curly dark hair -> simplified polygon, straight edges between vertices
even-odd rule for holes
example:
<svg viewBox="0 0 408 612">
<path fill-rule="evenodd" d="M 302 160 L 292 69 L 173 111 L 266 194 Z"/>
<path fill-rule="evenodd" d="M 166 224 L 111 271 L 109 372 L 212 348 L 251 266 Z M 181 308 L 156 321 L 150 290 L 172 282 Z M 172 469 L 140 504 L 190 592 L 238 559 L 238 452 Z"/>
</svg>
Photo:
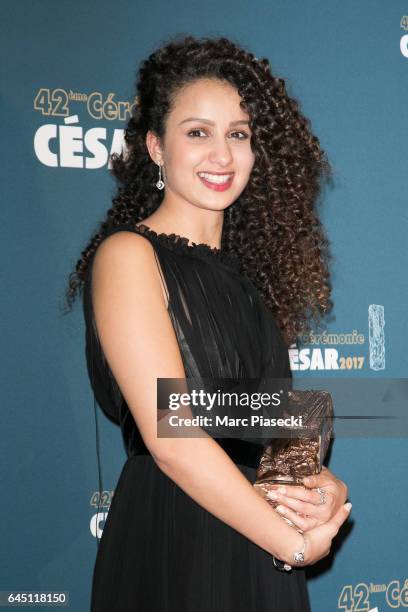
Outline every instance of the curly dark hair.
<svg viewBox="0 0 408 612">
<path fill-rule="evenodd" d="M 249 116 L 252 133 L 251 144 L 255 160 L 248 183 L 238 199 L 225 210 L 221 243 L 221 249 L 239 256 L 243 272 L 251 279 L 272 312 L 288 345 L 299 340 L 300 335 L 310 332 L 313 321 L 318 326 L 322 318 L 332 307 L 328 263 L 331 256 L 328 249 L 329 244 L 316 210 L 323 178 L 329 179 L 333 172 L 317 137 L 311 131 L 311 123 L 300 111 L 299 103 L 287 93 L 284 79 L 272 75 L 268 58 L 257 58 L 244 47 L 224 37 L 198 39 L 194 37 L 178 35 L 150 55 L 140 66 L 137 81 L 135 103 L 125 131 L 126 151 L 111 156 L 112 173 L 120 184 L 112 206 L 71 273 L 66 298 L 70 310 L 78 289 L 82 289 L 90 257 L 111 227 L 124 223 L 139 223 L 153 213 L 161 203 L 164 194 L 155 188 L 157 168 L 150 157 L 144 140 L 149 129 L 162 138 L 165 132 L 166 119 L 172 108 L 173 99 L 180 88 L 200 78 L 215 78 L 231 84 L 241 97 L 241 106 Z"/>
</svg>

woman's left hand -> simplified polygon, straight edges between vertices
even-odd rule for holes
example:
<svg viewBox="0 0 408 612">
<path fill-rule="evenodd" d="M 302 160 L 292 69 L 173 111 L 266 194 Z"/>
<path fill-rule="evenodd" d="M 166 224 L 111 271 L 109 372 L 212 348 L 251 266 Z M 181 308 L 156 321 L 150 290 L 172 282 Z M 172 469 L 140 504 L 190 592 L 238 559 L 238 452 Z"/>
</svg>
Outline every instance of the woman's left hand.
<svg viewBox="0 0 408 612">
<path fill-rule="evenodd" d="M 275 508 L 280 514 L 294 523 L 300 529 L 305 532 L 330 520 L 333 516 L 346 501 L 348 496 L 348 489 L 345 483 L 339 479 L 327 468 L 323 466 L 321 473 L 302 479 L 305 487 L 289 485 L 276 485 L 268 486 L 269 490 L 276 494 L 276 499 L 272 499 L 268 494 L 269 499 L 279 506 Z M 325 504 L 321 503 L 322 495 L 316 490 L 318 487 L 324 490 Z"/>
</svg>

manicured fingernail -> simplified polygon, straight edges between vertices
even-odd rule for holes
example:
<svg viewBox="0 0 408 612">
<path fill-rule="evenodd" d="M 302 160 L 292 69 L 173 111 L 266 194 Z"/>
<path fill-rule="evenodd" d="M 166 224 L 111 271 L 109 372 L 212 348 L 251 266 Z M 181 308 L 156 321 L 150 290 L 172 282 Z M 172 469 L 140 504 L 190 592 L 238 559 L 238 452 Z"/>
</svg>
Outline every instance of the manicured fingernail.
<svg viewBox="0 0 408 612">
<path fill-rule="evenodd" d="M 276 510 L 279 514 L 283 515 L 285 514 L 285 510 L 283 506 L 278 506 L 277 505 Z"/>
<path fill-rule="evenodd" d="M 344 506 L 350 513 L 352 506 L 353 505 L 349 502 L 345 504 Z"/>
<path fill-rule="evenodd" d="M 277 500 L 278 498 L 278 496 L 276 492 L 272 491 L 268 491 L 267 496 L 269 499 L 273 500 Z"/>
<path fill-rule="evenodd" d="M 278 492 L 282 494 L 286 494 L 286 487 L 284 486 L 279 486 L 277 490 L 278 490 Z"/>
</svg>

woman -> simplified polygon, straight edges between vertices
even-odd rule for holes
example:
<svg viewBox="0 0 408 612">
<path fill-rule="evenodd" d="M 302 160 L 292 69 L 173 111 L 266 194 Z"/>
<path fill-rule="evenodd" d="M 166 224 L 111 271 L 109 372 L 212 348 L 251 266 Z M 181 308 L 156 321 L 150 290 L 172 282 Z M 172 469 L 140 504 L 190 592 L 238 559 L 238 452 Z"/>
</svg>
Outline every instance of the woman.
<svg viewBox="0 0 408 612">
<path fill-rule="evenodd" d="M 332 540 L 349 514 L 346 486 L 327 469 L 304 489 L 277 494 L 281 509 L 306 532 L 302 537 L 252 487 L 263 446 L 232 439 L 157 437 L 156 386 L 157 378 L 210 377 L 229 378 L 290 377 L 287 346 L 330 306 L 325 236 L 313 209 L 322 173 L 328 168 L 318 142 L 281 80 L 271 75 L 267 59 L 260 60 L 228 39 L 197 39 L 188 37 L 174 40 L 154 53 L 140 67 L 137 102 L 126 130 L 127 154 L 113 157 L 113 172 L 121 184 L 112 209 L 85 251 L 71 279 L 68 298 L 72 300 L 78 287 L 83 284 L 89 373 L 99 406 L 121 427 L 128 458 L 121 473 L 104 528 L 94 570 L 91 608 L 93 612 L 230 612 L 303 611 L 310 610 L 303 565 L 311 564 L 328 554 Z M 293 566 L 292 572 L 278 572 L 273 565 L 273 556 Z M 315 488 L 324 486 L 327 502 L 322 505 L 322 496 Z"/>
</svg>

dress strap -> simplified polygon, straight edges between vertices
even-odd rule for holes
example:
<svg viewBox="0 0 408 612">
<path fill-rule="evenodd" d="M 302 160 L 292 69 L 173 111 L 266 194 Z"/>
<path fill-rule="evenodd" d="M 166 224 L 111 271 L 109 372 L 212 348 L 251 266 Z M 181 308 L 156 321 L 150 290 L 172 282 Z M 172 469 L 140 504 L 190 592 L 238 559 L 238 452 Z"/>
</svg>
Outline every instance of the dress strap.
<svg viewBox="0 0 408 612">
<path fill-rule="evenodd" d="M 163 286 L 166 294 L 167 304 L 169 303 L 169 299 L 170 299 L 166 281 L 165 281 L 158 258 L 157 254 L 156 249 L 154 249 L 154 253 L 157 266 L 161 278 L 162 284 Z"/>
</svg>

